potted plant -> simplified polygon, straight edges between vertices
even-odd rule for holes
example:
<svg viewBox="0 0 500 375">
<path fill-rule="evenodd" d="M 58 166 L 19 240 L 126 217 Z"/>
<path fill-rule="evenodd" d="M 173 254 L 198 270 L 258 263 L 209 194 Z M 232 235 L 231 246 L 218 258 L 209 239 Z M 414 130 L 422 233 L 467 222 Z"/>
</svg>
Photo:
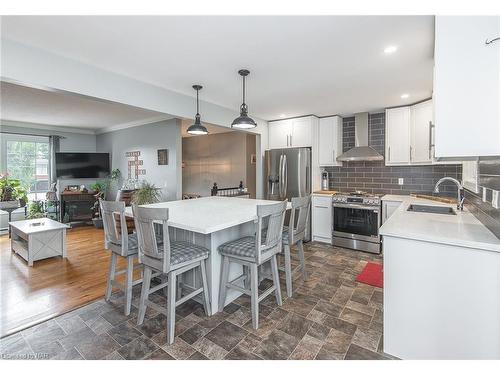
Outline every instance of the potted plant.
<svg viewBox="0 0 500 375">
<path fill-rule="evenodd" d="M 144 181 L 139 188 L 135 190 L 132 199 L 132 203 L 139 205 L 157 203 L 161 201 L 161 189 L 156 187 L 155 185 L 148 182 Z"/>
<path fill-rule="evenodd" d="M 21 207 L 25 206 L 28 200 L 27 195 L 27 190 L 21 186 L 21 183 L 19 179 L 14 179 L 9 177 L 8 173 L 0 174 L 0 209 L 9 208 L 14 208 Z"/>
<path fill-rule="evenodd" d="M 105 199 L 105 195 L 107 190 L 108 184 L 104 182 L 100 181 L 96 181 L 95 183 L 90 185 L 91 190 L 94 192 L 95 201 L 92 207 L 93 215 L 92 221 L 95 227 L 99 229 L 103 229 L 103 221 L 101 215 L 99 204 L 99 199 Z"/>
<path fill-rule="evenodd" d="M 95 201 L 92 207 L 93 214 L 93 218 L 92 220 L 95 227 L 99 229 L 103 229 L 103 223 L 99 205 L 99 199 L 106 199 L 106 193 L 111 190 L 111 189 L 121 177 L 121 173 L 119 169 L 113 169 L 108 178 L 104 181 L 97 181 L 93 184 L 90 185 L 90 189 L 94 192 Z"/>
<path fill-rule="evenodd" d="M 34 219 L 41 218 L 45 217 L 45 212 L 44 208 L 43 201 L 32 201 L 29 206 L 27 218 L 30 219 Z"/>
</svg>

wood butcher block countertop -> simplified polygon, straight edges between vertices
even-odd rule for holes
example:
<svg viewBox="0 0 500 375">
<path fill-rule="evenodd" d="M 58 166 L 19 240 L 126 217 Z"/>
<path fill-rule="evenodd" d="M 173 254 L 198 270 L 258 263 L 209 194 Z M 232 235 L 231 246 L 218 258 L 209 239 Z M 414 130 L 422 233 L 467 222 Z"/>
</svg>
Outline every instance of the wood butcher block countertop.
<svg viewBox="0 0 500 375">
<path fill-rule="evenodd" d="M 319 191 L 314 191 L 313 194 L 320 195 L 333 195 L 338 193 L 338 191 L 332 190 L 317 190 Z"/>
</svg>

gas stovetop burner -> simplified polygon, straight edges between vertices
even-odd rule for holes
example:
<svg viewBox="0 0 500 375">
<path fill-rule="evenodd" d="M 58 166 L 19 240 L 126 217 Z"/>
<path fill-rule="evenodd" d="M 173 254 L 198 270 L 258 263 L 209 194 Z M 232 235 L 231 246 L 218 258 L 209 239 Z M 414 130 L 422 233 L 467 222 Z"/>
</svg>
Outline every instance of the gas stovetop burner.
<svg viewBox="0 0 500 375">
<path fill-rule="evenodd" d="M 380 205 L 381 201 L 381 195 L 375 194 L 371 194 L 366 192 L 360 191 L 355 191 L 351 192 L 346 192 L 344 193 L 340 192 L 334 195 L 332 198 L 333 203 L 354 204 L 359 204 L 363 205 L 376 206 Z"/>
<path fill-rule="evenodd" d="M 370 195 L 366 192 L 360 191 L 354 191 L 349 193 L 350 196 L 368 196 Z"/>
</svg>

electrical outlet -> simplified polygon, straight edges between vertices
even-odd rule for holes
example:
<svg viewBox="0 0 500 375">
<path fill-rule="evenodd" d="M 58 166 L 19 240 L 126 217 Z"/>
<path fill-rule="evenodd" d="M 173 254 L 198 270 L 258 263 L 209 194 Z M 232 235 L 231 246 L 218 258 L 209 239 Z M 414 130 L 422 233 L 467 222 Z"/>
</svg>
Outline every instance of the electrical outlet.
<svg viewBox="0 0 500 375">
<path fill-rule="evenodd" d="M 398 178 L 398 183 L 399 185 L 403 185 L 404 183 L 404 179 L 402 178 Z"/>
</svg>

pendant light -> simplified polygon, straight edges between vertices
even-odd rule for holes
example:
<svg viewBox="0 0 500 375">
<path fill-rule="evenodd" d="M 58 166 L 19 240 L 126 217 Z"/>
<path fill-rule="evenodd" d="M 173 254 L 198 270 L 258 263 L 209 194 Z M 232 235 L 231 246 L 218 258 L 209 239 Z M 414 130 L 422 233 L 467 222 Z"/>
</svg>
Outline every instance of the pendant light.
<svg viewBox="0 0 500 375">
<path fill-rule="evenodd" d="M 240 108 L 240 116 L 233 121 L 231 125 L 232 128 L 242 129 L 246 129 L 255 128 L 257 125 L 253 119 L 248 116 L 248 107 L 245 102 L 245 77 L 250 73 L 247 69 L 243 69 L 238 71 L 239 75 L 243 76 L 243 102 Z"/>
<path fill-rule="evenodd" d="M 204 135 L 208 134 L 208 132 L 207 128 L 202 125 L 201 122 L 201 117 L 199 113 L 199 92 L 202 88 L 202 86 L 200 85 L 193 85 L 192 87 L 196 90 L 197 94 L 196 93 L 197 112 L 195 116 L 195 122 L 187 129 L 187 133 L 194 135 Z"/>
</svg>

